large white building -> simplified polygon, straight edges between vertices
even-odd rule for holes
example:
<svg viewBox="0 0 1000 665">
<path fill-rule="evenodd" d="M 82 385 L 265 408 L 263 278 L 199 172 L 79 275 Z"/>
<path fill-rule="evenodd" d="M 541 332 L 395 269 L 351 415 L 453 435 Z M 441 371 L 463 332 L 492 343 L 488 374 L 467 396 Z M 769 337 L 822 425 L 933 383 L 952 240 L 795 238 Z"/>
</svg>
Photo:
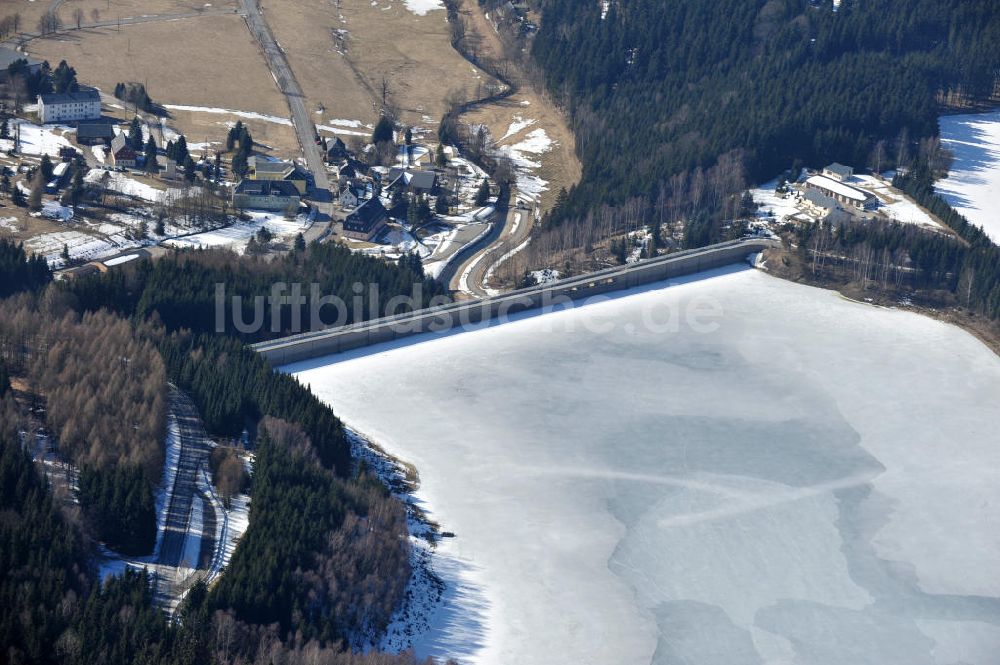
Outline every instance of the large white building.
<svg viewBox="0 0 1000 665">
<path fill-rule="evenodd" d="M 815 190 L 844 204 L 849 204 L 863 210 L 874 210 L 879 205 L 876 197 L 870 193 L 851 186 L 847 184 L 822 175 L 815 175 L 808 178 L 805 182 L 805 190 Z"/>
<path fill-rule="evenodd" d="M 38 114 L 42 123 L 69 122 L 83 120 L 93 120 L 101 118 L 101 104 L 99 92 L 95 89 L 87 88 L 76 92 L 43 94 L 38 96 Z"/>
</svg>

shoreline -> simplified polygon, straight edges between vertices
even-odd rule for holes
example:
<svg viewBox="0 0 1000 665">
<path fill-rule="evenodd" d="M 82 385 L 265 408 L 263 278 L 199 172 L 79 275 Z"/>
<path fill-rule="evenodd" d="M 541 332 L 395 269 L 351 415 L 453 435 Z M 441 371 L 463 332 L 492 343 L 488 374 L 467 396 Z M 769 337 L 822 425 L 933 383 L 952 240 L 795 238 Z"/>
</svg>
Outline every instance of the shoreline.
<svg viewBox="0 0 1000 665">
<path fill-rule="evenodd" d="M 789 282 L 835 292 L 842 298 L 848 301 L 877 308 L 914 313 L 954 326 L 973 336 L 1000 358 L 1000 323 L 992 323 L 988 319 L 957 306 L 937 306 L 930 304 L 920 304 L 911 298 L 921 296 L 920 291 L 903 291 L 892 293 L 863 290 L 853 284 L 810 276 L 803 271 L 773 269 L 772 266 L 782 266 L 782 257 L 790 254 L 786 249 L 771 249 L 762 254 L 766 265 L 759 263 L 755 268 L 775 277 Z"/>
<path fill-rule="evenodd" d="M 411 574 L 399 606 L 393 614 L 384 632 L 373 641 L 370 636 L 364 649 L 375 648 L 399 653 L 412 648 L 417 638 L 430 632 L 433 628 L 431 618 L 442 605 L 447 584 L 435 569 L 433 556 L 440 538 L 440 525 L 430 518 L 427 510 L 421 507 L 415 495 L 420 486 L 419 474 L 415 466 L 389 453 L 371 438 L 344 423 L 344 429 L 350 443 L 352 456 L 387 487 L 392 495 L 402 502 L 406 511 L 407 527 L 409 533 Z"/>
</svg>

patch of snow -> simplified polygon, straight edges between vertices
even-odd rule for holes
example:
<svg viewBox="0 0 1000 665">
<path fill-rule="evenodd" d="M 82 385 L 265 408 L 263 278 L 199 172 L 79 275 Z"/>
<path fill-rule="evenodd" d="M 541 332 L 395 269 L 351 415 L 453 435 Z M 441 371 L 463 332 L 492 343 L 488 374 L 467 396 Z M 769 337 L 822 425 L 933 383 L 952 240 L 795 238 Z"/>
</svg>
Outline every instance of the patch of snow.
<svg viewBox="0 0 1000 665">
<path fill-rule="evenodd" d="M 404 0 L 404 3 L 407 9 L 418 16 L 425 16 L 428 12 L 445 8 L 444 3 L 440 0 Z"/>
<path fill-rule="evenodd" d="M 506 139 L 519 133 L 528 127 L 534 125 L 537 121 L 534 119 L 524 119 L 519 115 L 515 115 L 505 134 L 497 142 L 501 142 Z"/>
<path fill-rule="evenodd" d="M 104 164 L 106 160 L 106 155 L 104 146 L 95 146 L 97 145 L 91 147 L 91 151 L 95 158 L 102 164 Z"/>
<path fill-rule="evenodd" d="M 22 120 L 17 122 L 20 128 L 20 151 L 25 154 L 40 155 L 47 154 L 51 157 L 58 157 L 60 149 L 66 147 L 72 147 L 71 143 L 61 134 L 55 133 L 74 131 L 72 127 L 57 125 L 46 125 L 42 126 Z"/>
<path fill-rule="evenodd" d="M 231 115 L 242 118 L 247 119 L 259 120 L 289 126 L 293 125 L 291 120 L 287 118 L 252 112 L 211 107 L 206 107 L 179 105 L 171 105 L 167 104 L 163 107 L 171 110 L 226 115 Z"/>
<path fill-rule="evenodd" d="M 245 213 L 253 219 L 247 222 L 240 222 L 222 228 L 164 241 L 164 245 L 181 249 L 192 248 L 226 247 L 242 255 L 248 241 L 255 235 L 260 228 L 265 227 L 278 239 L 288 239 L 305 230 L 311 225 L 311 218 L 302 214 L 291 220 L 287 220 L 282 213 L 273 213 L 258 211 L 248 211 Z"/>
</svg>

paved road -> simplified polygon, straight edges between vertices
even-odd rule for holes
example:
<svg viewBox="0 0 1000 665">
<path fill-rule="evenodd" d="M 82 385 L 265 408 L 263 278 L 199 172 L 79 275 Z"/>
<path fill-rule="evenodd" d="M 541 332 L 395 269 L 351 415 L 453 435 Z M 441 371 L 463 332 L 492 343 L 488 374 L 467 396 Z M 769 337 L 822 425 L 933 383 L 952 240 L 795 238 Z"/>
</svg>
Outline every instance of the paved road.
<svg viewBox="0 0 1000 665">
<path fill-rule="evenodd" d="M 330 231 L 333 215 L 331 185 L 327 174 L 321 146 L 317 145 L 315 139 L 317 131 L 305 104 L 305 98 L 283 51 L 271 33 L 257 0 L 241 0 L 241 7 L 248 26 L 260 45 L 276 83 L 286 99 L 294 128 L 308 168 L 313 177 L 313 189 L 308 195 L 313 201 L 318 213 L 312 226 L 303 234 L 307 243 L 324 238 Z"/>
<path fill-rule="evenodd" d="M 181 563 L 193 498 L 197 490 L 196 486 L 198 470 L 202 464 L 206 464 L 210 449 L 207 436 L 196 408 L 188 396 L 178 389 L 171 387 L 169 399 L 170 414 L 176 419 L 179 429 L 181 450 L 177 473 L 172 492 L 168 499 L 164 534 L 157 563 L 175 567 Z M 214 513 L 210 519 L 206 519 L 204 532 L 214 541 Z M 212 510 L 210 502 L 205 502 L 205 514 Z M 211 522 L 211 534 L 206 533 Z"/>
<path fill-rule="evenodd" d="M 256 0 L 241 0 L 241 4 L 247 24 L 261 46 L 271 71 L 281 92 L 285 95 L 291 114 L 291 118 L 308 167 L 313 175 L 316 189 L 329 193 L 330 185 L 326 171 L 321 148 L 315 143 L 316 129 L 305 106 L 305 98 L 283 51 L 274 38 Z"/>
<path fill-rule="evenodd" d="M 455 267 L 449 275 L 449 289 L 455 293 L 467 296 L 487 297 L 484 283 L 486 272 L 503 254 L 518 246 L 529 237 L 533 226 L 533 217 L 530 211 L 503 206 L 498 208 L 497 217 L 494 222 L 501 230 L 497 235 L 488 237 L 486 246 Z M 507 201 L 517 201 L 517 189 L 511 191 Z M 469 275 L 463 280 L 463 275 L 468 269 Z"/>
</svg>

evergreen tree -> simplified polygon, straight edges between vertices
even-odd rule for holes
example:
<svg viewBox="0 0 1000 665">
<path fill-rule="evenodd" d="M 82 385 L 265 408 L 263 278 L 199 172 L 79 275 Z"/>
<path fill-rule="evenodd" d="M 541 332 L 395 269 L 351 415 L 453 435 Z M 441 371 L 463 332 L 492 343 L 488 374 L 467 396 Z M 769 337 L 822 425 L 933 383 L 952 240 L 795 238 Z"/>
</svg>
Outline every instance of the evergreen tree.
<svg viewBox="0 0 1000 665">
<path fill-rule="evenodd" d="M 377 145 L 383 143 L 392 143 L 394 139 L 394 123 L 385 115 L 381 116 L 372 133 L 372 143 Z"/>
<path fill-rule="evenodd" d="M 484 178 L 477 192 L 475 199 L 475 204 L 478 206 L 485 206 L 488 202 L 490 194 L 490 189 L 488 180 Z"/>
<path fill-rule="evenodd" d="M 303 235 L 300 231 L 295 237 L 293 247 L 294 251 L 298 253 L 305 251 L 306 247 L 306 243 Z"/>
<path fill-rule="evenodd" d="M 54 167 L 48 154 L 43 154 L 40 163 L 40 170 L 45 181 L 47 183 L 52 179 L 54 171 Z"/>
<path fill-rule="evenodd" d="M 128 136 L 131 147 L 138 152 L 143 149 L 143 134 L 141 121 L 138 116 L 134 116 L 131 122 Z"/>
<path fill-rule="evenodd" d="M 158 173 L 157 146 L 154 138 L 151 133 L 147 142 L 146 142 L 144 154 L 145 160 L 145 169 L 147 173 L 153 174 Z"/>
<path fill-rule="evenodd" d="M 435 158 L 435 163 L 439 168 L 443 168 L 447 166 L 447 161 L 444 149 L 443 143 L 439 143 L 436 149 Z"/>
</svg>

